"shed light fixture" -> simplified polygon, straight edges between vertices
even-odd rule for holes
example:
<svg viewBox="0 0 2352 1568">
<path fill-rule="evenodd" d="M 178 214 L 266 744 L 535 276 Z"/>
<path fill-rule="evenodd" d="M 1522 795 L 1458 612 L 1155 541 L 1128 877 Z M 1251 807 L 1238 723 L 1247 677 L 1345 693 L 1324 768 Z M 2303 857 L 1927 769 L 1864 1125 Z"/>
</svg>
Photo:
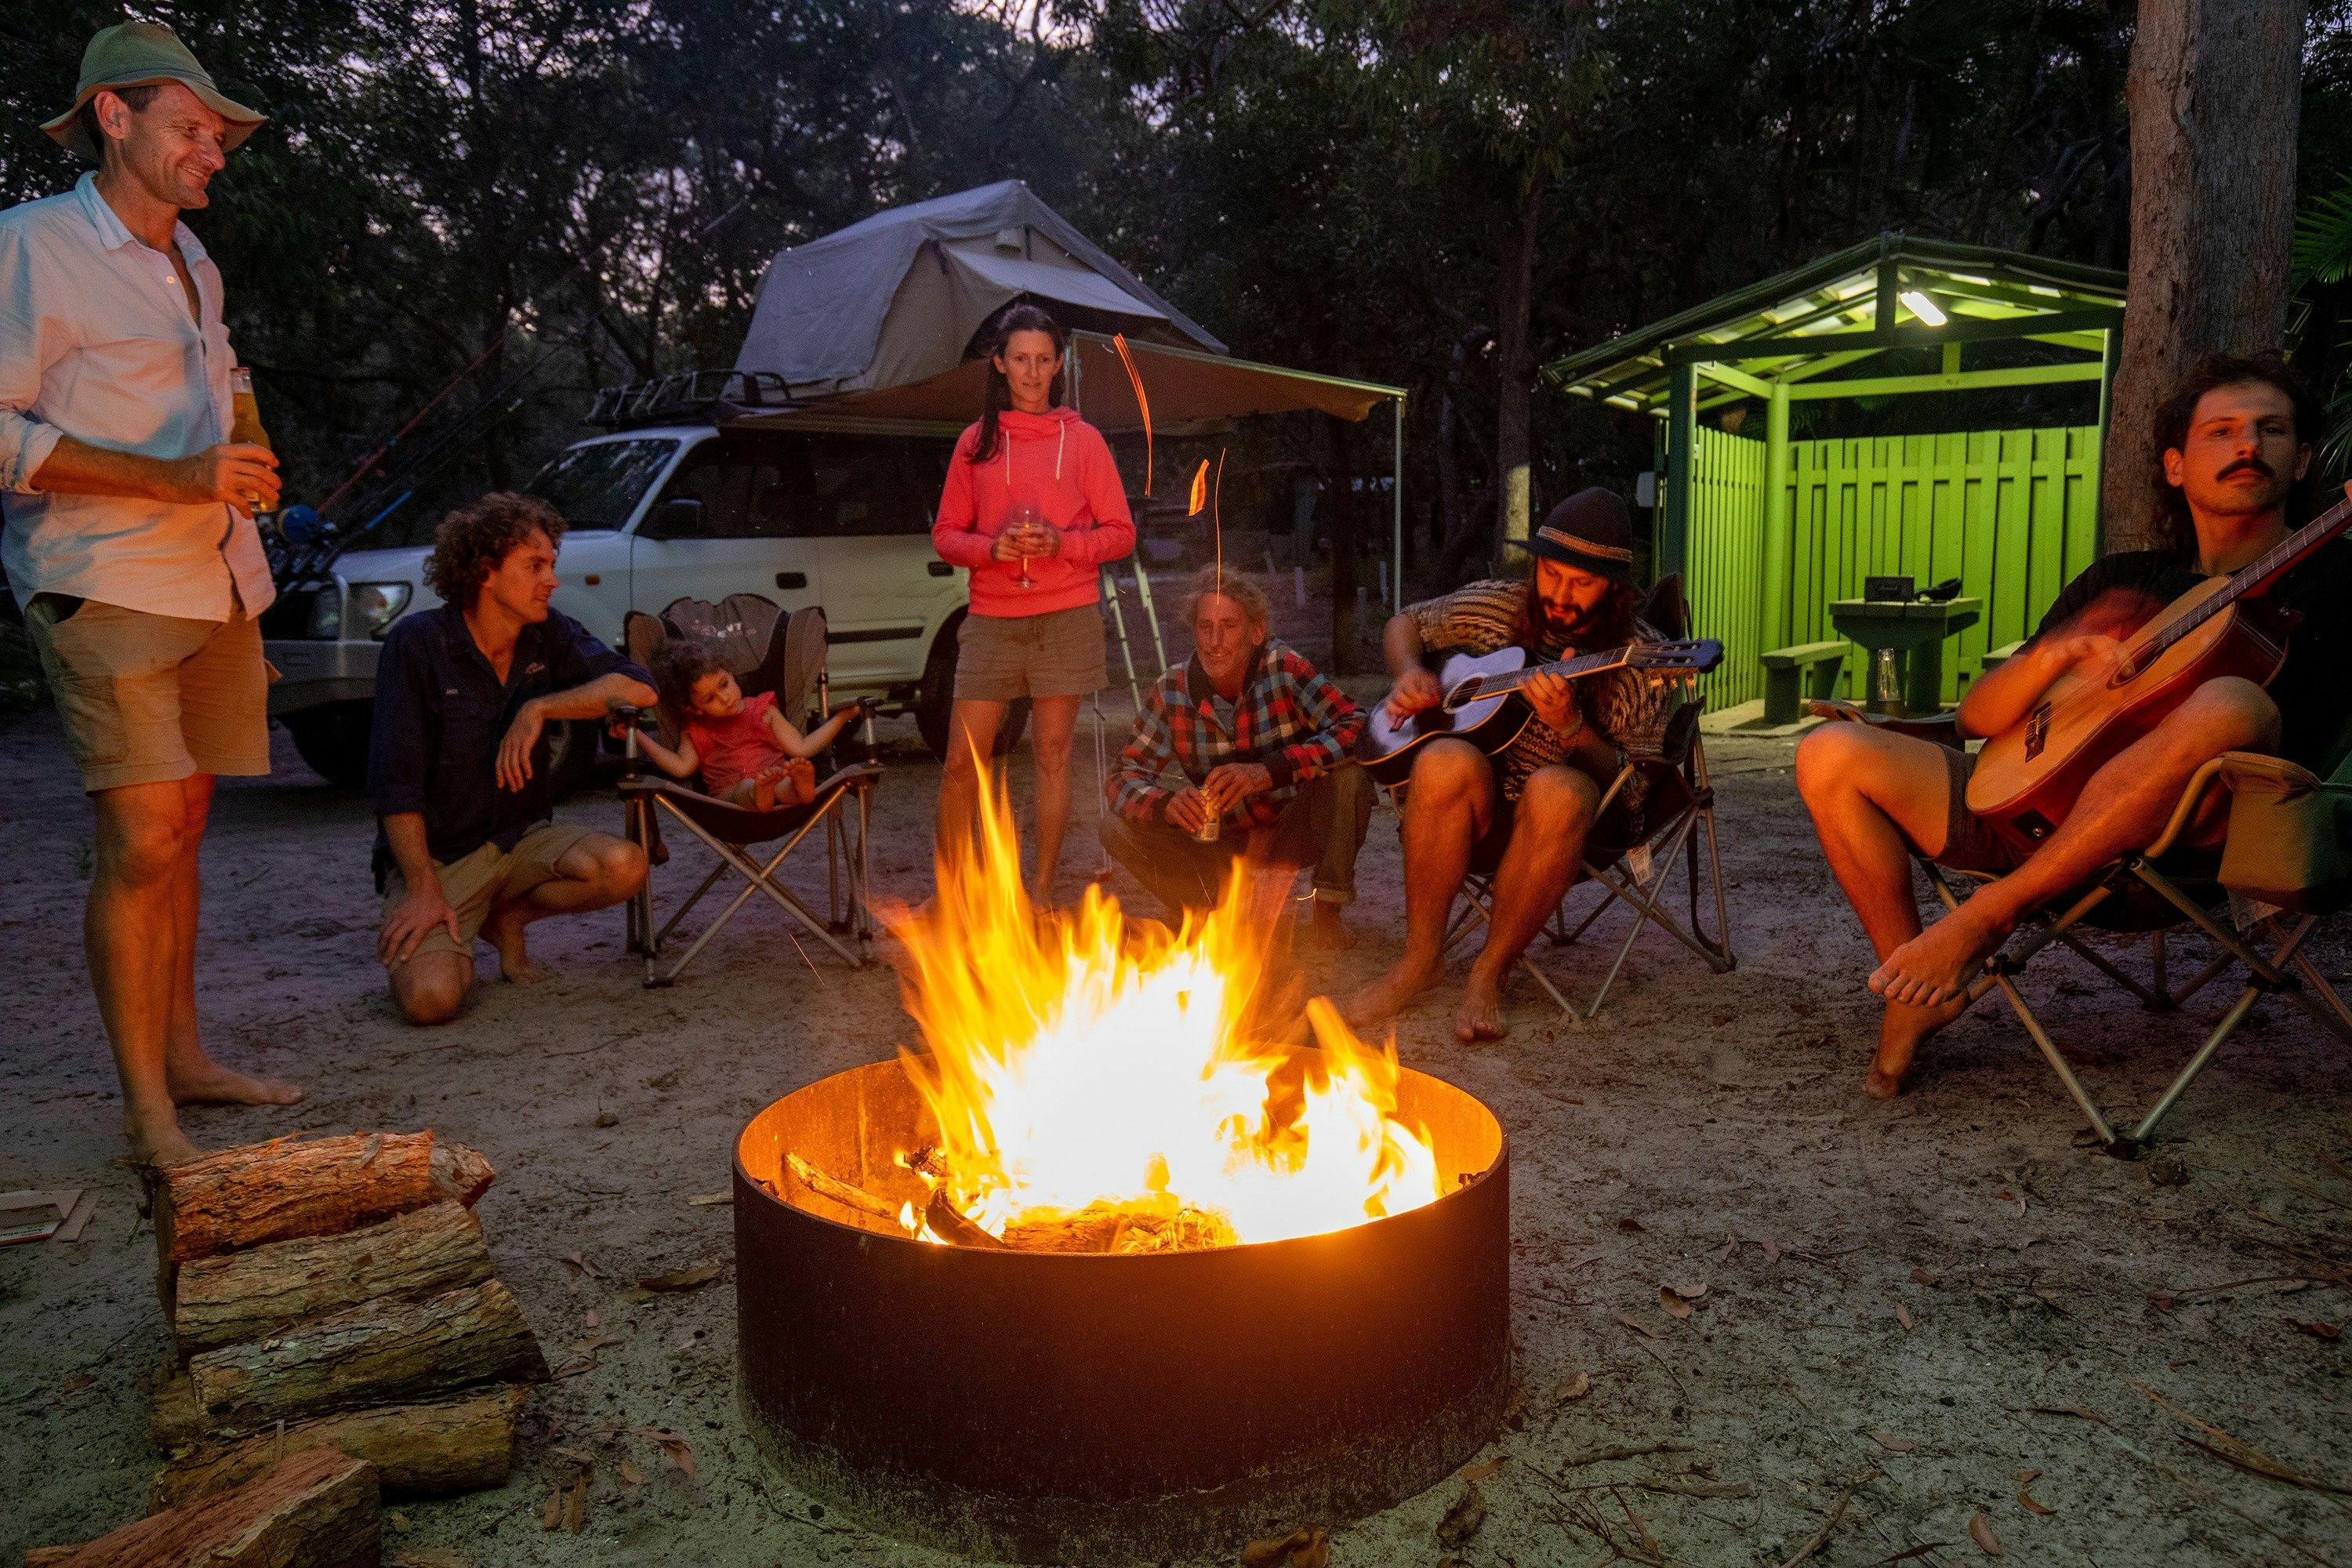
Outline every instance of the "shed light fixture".
<svg viewBox="0 0 2352 1568">
<path fill-rule="evenodd" d="M 1947 323 L 1948 318 L 1945 311 L 1925 292 L 1917 290 L 1907 290 L 1899 294 L 1898 299 L 1921 322 L 1931 328 L 1939 328 Z"/>
</svg>

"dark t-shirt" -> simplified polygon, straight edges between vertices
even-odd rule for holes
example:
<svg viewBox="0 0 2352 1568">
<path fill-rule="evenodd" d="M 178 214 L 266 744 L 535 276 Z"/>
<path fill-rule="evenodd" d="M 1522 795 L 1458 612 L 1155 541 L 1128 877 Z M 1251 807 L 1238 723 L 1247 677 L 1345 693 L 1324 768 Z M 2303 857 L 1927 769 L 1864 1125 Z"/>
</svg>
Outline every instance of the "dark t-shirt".
<svg viewBox="0 0 2352 1568">
<path fill-rule="evenodd" d="M 2339 536 L 2273 585 L 2270 593 L 2282 605 L 2302 612 L 2304 618 L 2290 637 L 2285 665 L 2267 688 L 2281 713 L 2281 756 L 2326 778 L 2352 747 L 2352 542 Z M 2096 609 L 2101 613 L 2084 628 L 2126 636 L 2173 600 L 2205 580 L 2191 559 L 2168 551 L 2121 552 L 2097 561 L 2070 583 L 2045 615 L 2036 634 L 2037 640 Z"/>
</svg>

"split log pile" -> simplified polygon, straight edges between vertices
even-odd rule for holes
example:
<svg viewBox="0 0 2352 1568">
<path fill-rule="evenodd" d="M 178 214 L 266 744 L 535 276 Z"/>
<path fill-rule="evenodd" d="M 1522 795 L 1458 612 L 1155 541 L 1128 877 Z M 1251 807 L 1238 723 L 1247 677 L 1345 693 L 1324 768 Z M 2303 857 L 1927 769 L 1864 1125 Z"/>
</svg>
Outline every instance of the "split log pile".
<svg viewBox="0 0 2352 1568">
<path fill-rule="evenodd" d="M 380 1493 L 375 1471 L 366 1463 L 330 1449 L 315 1449 L 291 1456 L 223 1495 L 158 1513 L 79 1546 L 36 1547 L 25 1558 L 26 1568 L 183 1568 L 198 1563 L 212 1568 L 373 1568 L 380 1561 Z"/>
<path fill-rule="evenodd" d="M 152 1426 L 168 1460 L 154 1484 L 153 1507 L 173 1510 L 238 1487 L 297 1452 L 329 1449 L 368 1462 L 386 1495 L 432 1495 L 503 1484 L 511 1467 L 518 1417 L 530 1384 L 548 1379 L 547 1362 L 515 1299 L 495 1275 L 474 1205 L 495 1174 L 480 1154 L 425 1131 L 277 1141 L 213 1153 L 153 1177 L 160 1290 L 181 1360 L 158 1394 Z"/>
</svg>

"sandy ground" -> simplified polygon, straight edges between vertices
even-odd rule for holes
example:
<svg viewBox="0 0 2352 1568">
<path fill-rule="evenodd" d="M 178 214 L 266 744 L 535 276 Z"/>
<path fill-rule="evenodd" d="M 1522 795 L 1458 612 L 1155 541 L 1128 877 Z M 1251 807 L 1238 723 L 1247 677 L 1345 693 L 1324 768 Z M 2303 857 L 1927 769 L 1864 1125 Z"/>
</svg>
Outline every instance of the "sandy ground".
<svg viewBox="0 0 2352 1568">
<path fill-rule="evenodd" d="M 2352 1500 L 2232 1469 L 2145 1386 L 2304 1476 L 2352 1485 L 2352 1349 L 2336 1338 L 2352 1252 L 2352 1061 L 2284 1005 L 2272 1003 L 2171 1124 L 2185 1186 L 2078 1147 L 2074 1115 L 2012 1020 L 1989 1006 L 1954 1029 L 1891 1107 L 1857 1094 L 1874 1026 L 1864 946 L 1820 866 L 1790 783 L 1789 742 L 1714 742 L 1740 965 L 1719 977 L 1653 933 L 1598 1025 L 1563 1022 L 1522 979 L 1507 1043 L 1461 1049 L 1446 1037 L 1449 999 L 1401 1021 L 1402 1056 L 1482 1096 L 1515 1140 L 1515 1308 L 1521 1413 L 1480 1461 L 1484 1529 L 1445 1546 L 1436 1530 L 1466 1485 L 1458 1478 L 1337 1534 L 1331 1561 L 1347 1565 L 1594 1563 L 1622 1548 L 1643 1561 L 1769 1565 L 1801 1552 L 1852 1483 L 1852 1499 L 1813 1563 L 1972 1562 L 1971 1517 L 2018 1562 L 2117 1563 L 2352 1562 Z M 202 995 L 210 1040 L 226 1059 L 310 1086 L 297 1110 L 197 1110 L 190 1130 L 210 1145 L 302 1130 L 428 1127 L 487 1151 L 503 1174 L 481 1206 L 499 1267 L 558 1363 L 597 1331 L 621 1339 L 535 1399 L 513 1483 L 479 1496 L 398 1505 L 389 1542 L 476 1563 L 935 1563 L 945 1560 L 864 1532 L 765 1477 L 733 1410 L 731 1289 L 624 1302 L 614 1289 L 635 1277 L 730 1256 L 730 1210 L 688 1200 L 726 1189 L 730 1140 L 759 1105 L 814 1078 L 887 1055 L 906 1033 L 891 972 L 802 962 L 773 910 L 753 910 L 676 990 L 641 991 L 614 913 L 536 928 L 558 978 L 533 991 L 488 982 L 459 1022 L 426 1032 L 394 1021 L 373 959 L 365 805 L 311 778 L 280 740 L 278 774 L 222 788 L 207 854 Z M 77 940 L 91 830 L 46 710 L 0 726 L 0 863 L 6 864 L 7 1043 L 0 1059 L 0 1188 L 93 1185 L 103 1197 L 85 1242 L 0 1252 L 0 1563 L 33 1543 L 80 1540 L 140 1515 L 158 1456 L 146 1435 L 149 1384 L 169 1354 L 132 1176 L 116 1164 L 118 1109 Z M 2220 1005 L 2203 997 L 2179 1018 L 2141 1014 L 2067 958 L 2028 983 L 2109 1106 L 2144 1107 Z M 921 896 L 936 769 L 905 754 L 883 788 L 877 866 L 887 891 Z M 1353 922 L 1368 939 L 1324 983 L 1360 979 L 1402 927 L 1393 818 L 1376 819 Z M 572 1471 L 556 1445 L 595 1446 L 614 1427 L 583 1534 L 543 1532 L 541 1502 Z M 1593 941 L 1541 958 L 1570 986 L 1589 993 L 1608 956 Z M 657 1426 L 685 1436 L 696 1459 L 690 1479 L 634 1431 Z M 1706 1287 L 1685 1319 L 1661 1310 L 1664 1283 Z M 566 816 L 617 823 L 609 794 L 575 800 Z M 577 1252 L 608 1276 L 583 1281 L 561 1259 Z"/>
</svg>

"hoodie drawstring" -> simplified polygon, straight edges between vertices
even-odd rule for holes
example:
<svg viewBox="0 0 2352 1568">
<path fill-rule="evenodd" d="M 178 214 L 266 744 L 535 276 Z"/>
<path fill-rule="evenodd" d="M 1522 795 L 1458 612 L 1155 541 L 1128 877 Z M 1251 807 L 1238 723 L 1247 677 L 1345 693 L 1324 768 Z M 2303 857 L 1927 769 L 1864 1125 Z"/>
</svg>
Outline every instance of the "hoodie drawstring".
<svg viewBox="0 0 2352 1568">
<path fill-rule="evenodd" d="M 1066 437 L 1067 420 L 1055 421 L 1057 431 L 1056 458 L 1054 471 L 1054 477 L 1057 483 L 1062 477 L 1063 458 Z M 1009 498 L 1013 484 L 1010 456 L 1012 443 L 1010 433 L 1006 431 L 1001 438 L 1003 442 L 1006 486 Z"/>
</svg>

